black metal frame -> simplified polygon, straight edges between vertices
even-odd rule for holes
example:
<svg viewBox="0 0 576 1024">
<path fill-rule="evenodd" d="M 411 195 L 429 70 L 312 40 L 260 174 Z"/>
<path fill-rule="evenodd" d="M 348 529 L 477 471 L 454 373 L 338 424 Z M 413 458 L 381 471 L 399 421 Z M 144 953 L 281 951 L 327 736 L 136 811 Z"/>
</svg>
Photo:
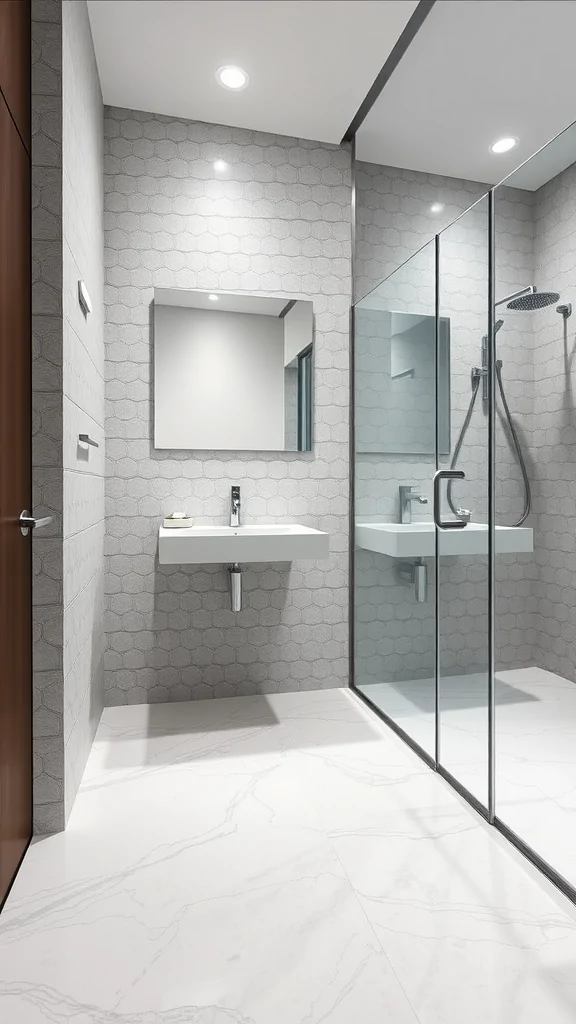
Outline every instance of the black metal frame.
<svg viewBox="0 0 576 1024">
<path fill-rule="evenodd" d="M 576 904 L 576 889 L 546 861 L 538 854 L 499 818 L 496 815 L 490 823 L 501 834 L 556 887 L 566 897 Z"/>
<path fill-rule="evenodd" d="M 441 712 L 440 689 L 441 664 L 440 641 L 438 622 L 438 610 L 440 606 L 440 566 L 439 533 L 435 528 L 435 587 L 434 591 L 436 626 L 435 633 L 435 717 L 434 721 L 435 739 L 435 769 L 440 762 L 441 746 Z M 435 475 L 439 469 L 439 445 L 440 435 L 439 412 L 439 364 L 440 330 L 440 235 L 436 234 L 434 239 L 435 249 L 434 261 L 435 287 L 435 401 L 436 408 L 435 421 Z M 451 388 L 448 384 L 448 393 Z"/>
<path fill-rule="evenodd" d="M 353 118 L 341 142 L 353 142 L 356 133 L 375 103 L 430 12 L 435 4 L 435 0 L 420 0 L 405 26 L 397 41 Z"/>
<path fill-rule="evenodd" d="M 351 260 L 351 300 L 349 322 L 349 543 L 348 572 L 349 598 L 349 685 L 354 686 L 355 613 L 355 316 L 354 312 L 355 302 L 356 260 L 356 140 L 354 135 L 351 142 L 351 199 L 350 222 Z"/>
<path fill-rule="evenodd" d="M 495 346 L 495 236 L 494 189 L 488 193 L 488 819 L 493 825 L 495 817 L 495 489 L 496 467 L 496 415 L 495 369 L 496 365 Z"/>
</svg>

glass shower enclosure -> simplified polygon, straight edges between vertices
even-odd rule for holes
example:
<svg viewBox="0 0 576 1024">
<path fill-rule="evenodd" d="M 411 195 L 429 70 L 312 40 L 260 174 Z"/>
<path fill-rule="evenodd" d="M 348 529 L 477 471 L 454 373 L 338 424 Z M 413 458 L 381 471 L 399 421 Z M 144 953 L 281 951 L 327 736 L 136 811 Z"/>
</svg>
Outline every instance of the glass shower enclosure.
<svg viewBox="0 0 576 1024">
<path fill-rule="evenodd" d="M 576 604 L 576 448 L 576 404 L 572 400 L 572 362 L 576 373 L 576 342 L 570 328 L 569 288 L 576 290 L 576 131 L 570 128 L 502 184 L 487 193 L 361 299 L 353 307 L 353 529 L 353 687 L 434 769 L 573 899 L 576 892 L 576 670 Z"/>
</svg>

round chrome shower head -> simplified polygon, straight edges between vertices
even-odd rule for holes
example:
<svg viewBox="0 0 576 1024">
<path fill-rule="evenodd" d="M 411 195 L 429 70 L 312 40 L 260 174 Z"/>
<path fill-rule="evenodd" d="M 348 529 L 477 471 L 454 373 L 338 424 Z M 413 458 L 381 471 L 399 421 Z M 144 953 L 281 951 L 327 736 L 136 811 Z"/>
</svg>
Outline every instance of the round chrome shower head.
<svg viewBox="0 0 576 1024">
<path fill-rule="evenodd" d="M 533 292 L 520 296 L 514 299 L 507 304 L 507 308 L 511 310 L 524 311 L 531 311 L 542 308 L 555 303 L 559 300 L 559 293 L 553 292 L 543 292 L 533 291 Z"/>
</svg>

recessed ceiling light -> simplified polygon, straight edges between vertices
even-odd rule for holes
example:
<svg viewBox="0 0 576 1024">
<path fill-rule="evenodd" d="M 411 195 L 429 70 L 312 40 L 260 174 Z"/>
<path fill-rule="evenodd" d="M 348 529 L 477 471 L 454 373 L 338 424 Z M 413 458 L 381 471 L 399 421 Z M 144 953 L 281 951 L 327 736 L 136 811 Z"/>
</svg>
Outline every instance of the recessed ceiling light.
<svg viewBox="0 0 576 1024">
<path fill-rule="evenodd" d="M 444 205 L 438 202 L 436 202 L 431 205 L 430 210 L 431 213 L 435 214 L 439 213 L 444 209 Z"/>
<path fill-rule="evenodd" d="M 503 154 L 513 149 L 517 145 L 519 140 L 514 137 L 505 137 L 495 141 L 490 148 L 494 154 Z"/>
<path fill-rule="evenodd" d="M 249 77 L 246 71 L 240 67 L 236 66 L 220 66 L 216 72 L 216 77 L 219 83 L 224 87 L 231 90 L 240 90 L 246 87 L 249 81 Z"/>
<path fill-rule="evenodd" d="M 218 296 L 215 294 L 209 294 L 208 297 L 209 300 L 213 302 L 217 302 L 218 300 Z"/>
<path fill-rule="evenodd" d="M 223 172 L 227 170 L 227 164 L 223 159 L 219 159 L 214 162 L 213 166 L 215 171 L 219 172 Z"/>
</svg>

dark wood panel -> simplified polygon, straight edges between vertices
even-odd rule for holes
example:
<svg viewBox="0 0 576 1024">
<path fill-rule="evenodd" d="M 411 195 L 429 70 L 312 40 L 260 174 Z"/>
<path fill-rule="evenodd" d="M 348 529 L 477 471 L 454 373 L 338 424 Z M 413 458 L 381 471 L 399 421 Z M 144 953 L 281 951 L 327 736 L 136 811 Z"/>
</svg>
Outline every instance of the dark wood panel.
<svg viewBox="0 0 576 1024">
<path fill-rule="evenodd" d="M 32 769 L 31 684 L 31 539 L 22 537 L 17 520 L 22 509 L 31 507 L 31 349 L 30 282 L 30 160 L 4 101 L 0 96 L 0 533 L 0 902 L 5 894 L 27 845 L 31 832 Z"/>
<path fill-rule="evenodd" d="M 10 112 L 27 147 L 30 152 L 30 0 L 0 0 L 0 89 L 9 108 Z"/>
</svg>

